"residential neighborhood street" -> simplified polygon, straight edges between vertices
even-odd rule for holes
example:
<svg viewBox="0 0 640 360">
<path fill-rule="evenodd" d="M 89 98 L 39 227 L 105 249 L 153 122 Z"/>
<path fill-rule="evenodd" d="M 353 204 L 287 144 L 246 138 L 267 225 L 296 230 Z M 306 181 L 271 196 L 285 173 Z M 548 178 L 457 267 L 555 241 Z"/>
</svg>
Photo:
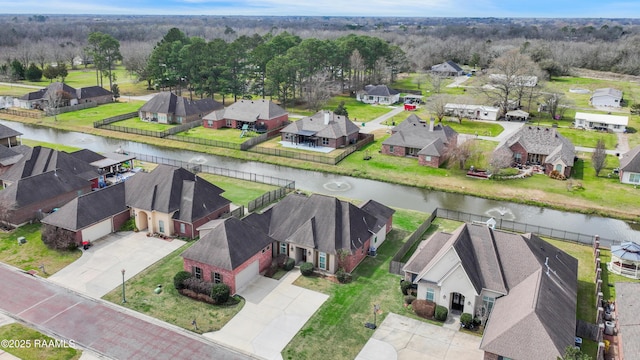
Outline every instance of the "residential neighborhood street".
<svg viewBox="0 0 640 360">
<path fill-rule="evenodd" d="M 226 348 L 184 330 L 101 300 L 90 298 L 56 285 L 42 278 L 36 277 L 9 266 L 0 264 L 0 277 L 3 281 L 3 290 L 0 294 L 0 311 L 7 314 L 48 335 L 77 344 L 81 348 L 86 348 L 107 358 L 120 359 L 246 359 L 253 356 Z"/>
</svg>

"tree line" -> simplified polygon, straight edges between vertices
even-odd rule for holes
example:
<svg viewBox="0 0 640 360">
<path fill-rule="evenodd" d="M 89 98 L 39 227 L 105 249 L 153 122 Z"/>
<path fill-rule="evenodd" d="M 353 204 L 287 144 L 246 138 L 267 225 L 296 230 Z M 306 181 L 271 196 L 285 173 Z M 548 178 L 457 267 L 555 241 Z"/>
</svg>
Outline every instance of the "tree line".
<svg viewBox="0 0 640 360">
<path fill-rule="evenodd" d="M 134 61 L 124 60 L 125 67 L 147 83 L 149 87 L 179 92 L 187 92 L 190 97 L 211 97 L 215 94 L 221 95 L 224 100 L 228 96 L 234 99 L 255 96 L 263 97 L 270 96 L 277 98 L 284 106 L 293 99 L 301 99 L 314 107 L 318 100 L 340 91 L 352 91 L 361 89 L 367 83 L 381 83 L 393 81 L 398 72 L 407 71 L 405 54 L 401 49 L 377 37 L 351 34 L 333 40 L 305 39 L 285 31 L 277 34 L 268 33 L 264 35 L 242 35 L 229 42 L 219 38 L 208 41 L 200 37 L 188 37 L 180 29 L 172 28 L 156 45 L 147 58 Z M 227 27 L 228 34 L 235 31 Z"/>
</svg>

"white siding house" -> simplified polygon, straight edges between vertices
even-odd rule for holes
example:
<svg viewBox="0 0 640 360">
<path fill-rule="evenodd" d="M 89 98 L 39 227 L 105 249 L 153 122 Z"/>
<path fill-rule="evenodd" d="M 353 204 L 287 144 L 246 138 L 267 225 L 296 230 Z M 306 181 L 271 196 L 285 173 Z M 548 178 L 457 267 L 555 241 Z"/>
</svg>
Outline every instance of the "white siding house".
<svg viewBox="0 0 640 360">
<path fill-rule="evenodd" d="M 577 128 L 592 130 L 605 130 L 618 133 L 622 133 L 626 131 L 626 127 L 628 124 L 628 116 L 624 116 L 601 114 L 597 114 L 577 112 L 575 116 L 574 126 Z"/>
<path fill-rule="evenodd" d="M 481 105 L 477 105 L 457 104 L 449 103 L 445 105 L 445 111 L 446 115 L 451 116 L 462 117 L 470 119 L 485 120 L 496 120 L 499 118 L 500 110 L 498 107 L 486 106 Z"/>
<path fill-rule="evenodd" d="M 612 88 L 602 88 L 594 91 L 593 95 L 591 96 L 590 101 L 593 106 L 619 107 L 620 107 L 623 100 L 623 92 L 620 90 Z"/>
</svg>

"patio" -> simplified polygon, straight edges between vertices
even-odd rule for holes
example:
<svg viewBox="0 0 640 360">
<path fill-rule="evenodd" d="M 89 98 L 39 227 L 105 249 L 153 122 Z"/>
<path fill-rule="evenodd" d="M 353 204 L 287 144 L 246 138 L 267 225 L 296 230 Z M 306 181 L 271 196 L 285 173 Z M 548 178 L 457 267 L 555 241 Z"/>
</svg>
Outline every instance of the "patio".
<svg viewBox="0 0 640 360">
<path fill-rule="evenodd" d="M 329 147 L 311 145 L 308 143 L 293 143 L 289 141 L 280 141 L 279 144 L 286 148 L 302 150 L 318 152 L 323 153 L 329 153 L 336 149 Z"/>
</svg>

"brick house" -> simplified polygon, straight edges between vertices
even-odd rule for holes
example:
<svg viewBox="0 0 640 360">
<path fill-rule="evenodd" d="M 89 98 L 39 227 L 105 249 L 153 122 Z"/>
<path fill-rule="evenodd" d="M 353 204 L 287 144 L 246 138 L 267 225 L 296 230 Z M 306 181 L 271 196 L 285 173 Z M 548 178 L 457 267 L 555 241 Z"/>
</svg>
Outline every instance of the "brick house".
<svg viewBox="0 0 640 360">
<path fill-rule="evenodd" d="M 77 245 L 81 245 L 85 241 L 91 242 L 118 230 L 130 217 L 130 210 L 125 204 L 125 183 L 122 182 L 97 191 L 93 191 L 77 197 L 41 220 L 44 227 L 52 227 L 72 232 Z M 49 232 L 43 230 L 43 234 Z"/>
<path fill-rule="evenodd" d="M 356 100 L 369 104 L 374 104 L 391 105 L 400 101 L 400 94 L 398 91 L 391 88 L 386 85 L 366 85 L 363 91 L 359 91 L 356 95 Z"/>
<path fill-rule="evenodd" d="M 209 98 L 195 100 L 191 100 L 175 94 L 171 92 L 160 92 L 139 109 L 139 116 L 141 120 L 169 124 L 183 124 L 195 121 L 201 121 L 203 117 L 213 111 L 225 108 L 221 103 Z"/>
<path fill-rule="evenodd" d="M 271 101 L 263 99 L 259 100 L 241 100 L 224 109 L 217 110 L 210 113 L 203 117 L 203 126 L 206 128 L 216 129 L 223 128 L 233 128 L 240 129 L 246 124 L 251 129 L 259 131 L 267 131 L 278 128 L 284 125 L 288 122 L 288 113 L 281 107 Z"/>
<path fill-rule="evenodd" d="M 169 165 L 160 165 L 149 173 L 139 173 L 126 181 L 126 205 L 130 207 L 135 220 L 136 227 L 142 231 L 164 234 L 168 236 L 175 235 L 194 238 L 198 235 L 198 228 L 211 220 L 217 219 L 230 211 L 230 201 L 221 196 L 223 190 L 183 168 Z"/>
<path fill-rule="evenodd" d="M 512 158 L 514 163 L 529 165 L 539 165 L 543 167 L 544 173 L 548 175 L 555 170 L 562 174 L 566 177 L 570 177 L 575 158 L 575 147 L 569 140 L 557 132 L 557 129 L 549 127 L 524 126 L 509 138 L 498 145 L 494 153 L 498 156 L 503 156 Z"/>
<path fill-rule="evenodd" d="M 446 152 L 448 147 L 456 147 L 458 134 L 451 127 L 440 124 L 436 125 L 432 119 L 429 124 L 414 114 L 412 114 L 397 126 L 392 129 L 392 135 L 383 142 L 381 150 L 382 154 L 406 157 L 417 157 L 419 164 L 424 166 L 439 167 L 446 159 Z"/>
<path fill-rule="evenodd" d="M 94 102 L 99 105 L 113 102 L 113 93 L 99 86 L 93 86 L 77 89 L 60 82 L 54 82 L 44 88 L 37 91 L 28 93 L 17 99 L 17 103 L 19 107 L 27 109 L 43 109 L 47 107 L 50 99 L 60 98 L 62 100 L 58 107 L 76 105 L 81 103 Z"/>
<path fill-rule="evenodd" d="M 235 294 L 257 276 L 266 271 L 272 264 L 272 248 L 274 240 L 260 230 L 249 224 L 233 217 L 223 219 L 213 220 L 198 228 L 201 238 L 193 245 L 182 253 L 184 270 L 190 272 L 196 277 L 205 281 L 215 283 L 224 283 L 230 287 L 231 294 Z"/>
<path fill-rule="evenodd" d="M 330 111 L 320 111 L 312 116 L 303 118 L 288 125 L 281 131 L 281 135 L 282 141 L 288 141 L 297 144 L 307 144 L 310 146 L 321 146 L 335 148 L 343 147 L 357 142 L 359 134 L 359 128 L 345 116 L 337 115 Z"/>
<path fill-rule="evenodd" d="M 275 240 L 273 255 L 283 254 L 294 259 L 296 263 L 305 262 L 312 262 L 315 268 L 333 274 L 341 267 L 347 272 L 351 272 L 371 250 L 382 244 L 387 233 L 391 230 L 393 210 L 381 204 L 369 202 L 360 207 L 333 197 L 315 194 L 308 196 L 292 193 L 262 214 L 253 213 L 242 220 L 261 230 Z"/>
</svg>

